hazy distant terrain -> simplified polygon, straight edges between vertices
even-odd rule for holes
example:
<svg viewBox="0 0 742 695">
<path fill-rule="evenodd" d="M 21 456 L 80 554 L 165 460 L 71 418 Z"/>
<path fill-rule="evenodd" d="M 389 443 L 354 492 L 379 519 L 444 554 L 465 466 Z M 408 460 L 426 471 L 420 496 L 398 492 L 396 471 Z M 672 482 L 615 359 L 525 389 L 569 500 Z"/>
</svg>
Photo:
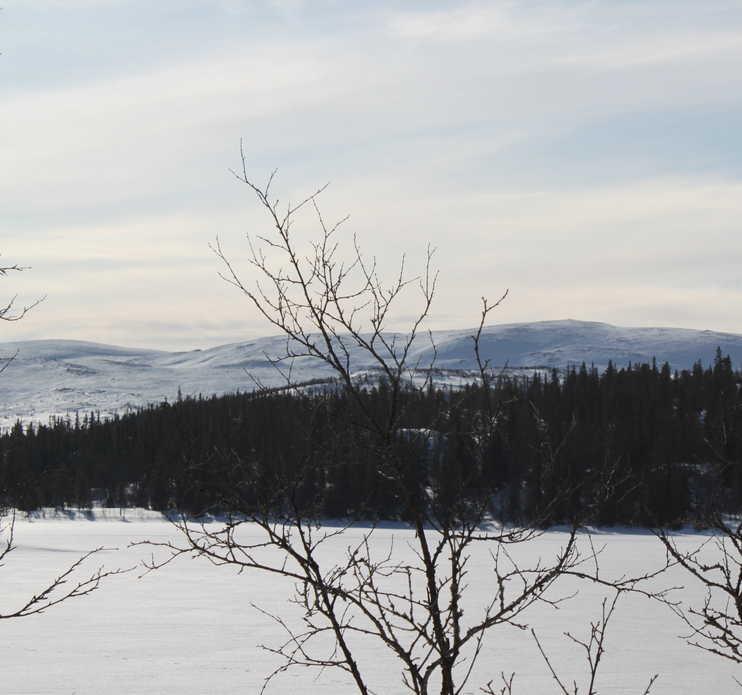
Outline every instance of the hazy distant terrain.
<svg viewBox="0 0 742 695">
<path fill-rule="evenodd" d="M 0 344 L 1 356 L 18 355 L 0 379 L 0 424 L 7 426 L 17 419 L 46 421 L 50 416 L 99 411 L 102 416 L 175 397 L 179 388 L 187 395 L 222 393 L 255 388 L 254 377 L 267 386 L 281 384 L 281 378 L 265 357 L 279 355 L 285 347 L 285 338 L 271 337 L 201 350 L 174 352 L 118 347 L 94 343 L 62 340 L 32 341 Z M 632 362 L 669 361 L 675 369 L 689 368 L 699 358 L 706 364 L 712 361 L 717 347 L 731 356 L 734 366 L 742 365 L 742 336 L 718 332 L 665 328 L 624 328 L 601 323 L 566 320 L 489 326 L 482 337 L 482 352 L 495 366 L 560 368 L 584 362 L 603 368 L 612 360 L 620 367 Z M 433 332 L 437 348 L 436 366 L 445 370 L 467 370 L 475 368 L 470 330 Z M 331 377 L 330 370 L 313 360 L 301 359 L 293 367 L 294 380 Z M 430 364 L 433 352 L 427 335 L 416 342 L 410 363 L 425 368 Z M 373 367 L 366 354 L 354 355 L 353 368 L 359 375 Z"/>
</svg>

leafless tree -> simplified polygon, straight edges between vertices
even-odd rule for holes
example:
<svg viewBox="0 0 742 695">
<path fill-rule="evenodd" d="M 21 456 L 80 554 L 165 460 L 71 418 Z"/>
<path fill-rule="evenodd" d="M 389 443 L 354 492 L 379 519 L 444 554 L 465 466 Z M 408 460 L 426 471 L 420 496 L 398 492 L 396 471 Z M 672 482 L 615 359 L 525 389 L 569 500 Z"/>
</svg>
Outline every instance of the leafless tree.
<svg viewBox="0 0 742 695">
<path fill-rule="evenodd" d="M 25 317 L 31 310 L 44 300 L 43 298 L 38 299 L 27 305 L 19 307 L 17 303 L 17 296 L 13 296 L 10 300 L 0 307 L 0 320 L 8 322 L 18 321 Z M 29 268 L 16 264 L 11 265 L 0 265 L 0 278 L 4 278 L 8 276 L 12 273 L 21 272 Z"/>
<path fill-rule="evenodd" d="M 584 683 L 579 683 L 575 680 L 569 682 L 561 676 L 534 629 L 530 630 L 539 652 L 556 686 L 559 695 L 598 695 L 598 677 L 603 659 L 606 653 L 606 643 L 608 627 L 616 609 L 619 600 L 625 591 L 617 589 L 611 599 L 604 598 L 601 605 L 601 613 L 597 620 L 591 621 L 587 638 L 576 637 L 570 632 L 564 632 L 562 636 L 581 649 L 586 666 L 586 679 Z M 499 681 L 491 680 L 480 691 L 485 695 L 516 695 L 515 681 L 516 673 L 505 676 L 502 672 Z M 649 695 L 659 675 L 655 674 L 649 680 L 641 695 Z"/>
<path fill-rule="evenodd" d="M 420 275 L 409 277 L 404 257 L 390 284 L 381 280 L 375 258 L 366 258 L 356 237 L 346 250 L 337 234 L 347 218 L 328 225 L 317 202 L 325 186 L 295 204 L 280 205 L 272 193 L 275 171 L 261 187 L 248 176 L 244 153 L 237 178 L 252 191 L 271 222 L 270 233 L 247 236 L 255 282 L 244 280 L 217 239 L 213 248 L 223 265 L 223 278 L 246 296 L 260 315 L 286 339 L 284 354 L 272 356 L 272 362 L 290 387 L 293 362 L 310 357 L 330 367 L 347 396 L 365 446 L 374 452 L 377 475 L 396 491 L 415 539 L 410 548 L 381 547 L 373 527 L 364 531 L 354 543 L 345 542 L 347 528 L 327 528 L 296 497 L 290 484 L 258 512 L 239 501 L 239 485 L 231 486 L 228 504 L 235 516 L 219 528 L 178 519 L 180 542 L 152 543 L 165 553 L 156 553 L 147 566 L 153 570 L 182 555 L 196 555 L 217 564 L 259 570 L 293 580 L 304 621 L 299 630 L 282 615 L 272 615 L 287 637 L 282 644 L 266 648 L 282 658 L 281 665 L 266 680 L 295 666 L 320 669 L 337 668 L 347 673 L 357 692 L 367 695 L 373 691 L 356 648 L 360 640 L 370 640 L 397 659 L 402 684 L 408 693 L 454 695 L 462 693 L 471 679 L 486 636 L 504 625 L 527 630 L 527 610 L 535 604 L 557 606 L 573 589 L 559 589 L 558 582 L 569 575 L 587 577 L 593 553 L 580 551 L 577 524 L 570 529 L 552 558 L 529 561 L 519 558 L 519 548 L 539 535 L 533 528 L 503 528 L 490 519 L 488 494 L 470 496 L 466 480 L 452 490 L 443 490 L 416 468 L 436 426 L 415 434 L 403 429 L 404 390 L 429 386 L 436 353 L 423 365 L 415 357 L 434 298 L 438 276 L 432 265 L 433 251 L 428 248 Z M 472 339 L 480 377 L 487 398 L 486 415 L 470 434 L 474 458 L 483 456 L 499 412 L 490 394 L 491 366 L 480 352 L 483 326 L 497 303 L 483 302 L 479 326 Z M 487 582 L 490 600 L 478 613 L 465 609 L 471 556 L 477 546 L 483 546 L 490 559 L 490 575 L 475 580 Z M 418 291 L 419 308 L 405 333 L 393 332 L 388 328 L 402 295 L 409 290 Z M 385 406 L 371 410 L 363 393 L 368 387 L 356 371 L 360 359 L 374 367 L 379 382 L 384 382 Z M 304 211 L 312 214 L 320 232 L 303 244 L 293 225 Z M 249 541 L 243 533 L 246 522 L 263 531 L 259 541 Z M 344 548 L 341 559 L 325 550 L 339 543 Z M 437 504 L 445 493 L 446 505 Z"/>
<path fill-rule="evenodd" d="M 564 632 L 564 637 L 570 642 L 580 648 L 587 666 L 586 681 L 581 689 L 577 681 L 568 682 L 561 677 L 534 629 L 531 629 L 531 634 L 544 661 L 561 695 L 598 695 L 598 677 L 602 661 L 606 651 L 606 642 L 608 626 L 615 612 L 619 600 L 625 592 L 620 588 L 615 591 L 611 599 L 604 598 L 601 607 L 601 613 L 598 619 L 591 622 L 587 638 L 580 638 L 575 636 L 570 632 Z M 649 695 L 659 675 L 655 674 L 649 680 L 641 695 Z M 494 695 L 494 691 L 488 691 Z M 509 690 L 508 695 L 513 691 Z"/>
<path fill-rule="evenodd" d="M 674 604 L 673 608 L 691 630 L 686 639 L 692 645 L 714 655 L 742 664 L 742 519 L 724 515 L 717 512 L 707 516 L 707 526 L 710 534 L 706 541 L 690 549 L 681 548 L 676 536 L 666 530 L 658 531 L 658 537 L 675 563 L 682 568 L 693 581 L 705 589 L 705 599 L 701 605 Z"/>
<path fill-rule="evenodd" d="M 59 574 L 37 589 L 30 597 L 21 600 L 21 604 L 8 609 L 0 609 L 0 620 L 25 617 L 39 614 L 65 601 L 85 596 L 97 590 L 104 578 L 127 571 L 122 569 L 108 570 L 101 566 L 97 567 L 90 573 L 83 572 L 89 559 L 105 550 L 105 547 L 99 547 L 83 554 Z M 4 566 L 9 555 L 15 548 L 15 513 L 11 510 L 0 517 L 0 569 Z"/>
<path fill-rule="evenodd" d="M 0 321 L 11 322 L 19 321 L 23 318 L 34 308 L 45 299 L 43 298 L 38 299 L 27 305 L 19 307 L 17 304 L 17 296 L 13 296 L 10 300 L 0 306 Z M 13 273 L 22 272 L 29 268 L 16 264 L 11 265 L 0 265 L 0 278 L 5 278 Z M 0 374 L 5 371 L 17 355 L 14 354 L 9 356 L 1 358 Z"/>
<path fill-rule="evenodd" d="M 21 603 L 9 609 L 0 608 L 0 620 L 5 619 L 25 617 L 40 614 L 52 607 L 68 600 L 88 595 L 99 587 L 102 580 L 109 576 L 121 573 L 126 570 L 107 570 L 103 567 L 97 567 L 90 574 L 84 571 L 90 559 L 106 549 L 99 547 L 82 555 L 59 574 L 44 584 Z M 15 543 L 16 513 L 0 505 L 0 570 L 4 565 L 16 547 Z M 0 307 L 0 321 L 11 322 L 19 321 L 41 302 L 43 298 L 21 307 L 17 306 L 16 296 Z M 28 268 L 18 265 L 0 266 L 0 277 L 7 277 L 10 273 L 20 272 Z M 0 373 L 4 372 L 16 356 L 5 357 Z"/>
<path fill-rule="evenodd" d="M 723 447 L 718 447 L 706 439 L 710 458 L 708 465 L 710 475 L 718 487 L 712 491 L 700 515 L 699 524 L 708 535 L 704 541 L 689 547 L 683 547 L 686 541 L 680 543 L 677 535 L 666 529 L 655 532 L 666 550 L 670 562 L 682 569 L 694 585 L 706 591 L 701 605 L 685 601 L 672 603 L 671 607 L 687 626 L 689 632 L 683 636 L 689 644 L 708 653 L 742 665 L 742 517 L 728 501 L 728 492 L 720 481 L 738 465 L 724 454 L 727 443 L 727 430 L 722 431 Z M 741 688 L 742 682 L 735 678 Z"/>
</svg>

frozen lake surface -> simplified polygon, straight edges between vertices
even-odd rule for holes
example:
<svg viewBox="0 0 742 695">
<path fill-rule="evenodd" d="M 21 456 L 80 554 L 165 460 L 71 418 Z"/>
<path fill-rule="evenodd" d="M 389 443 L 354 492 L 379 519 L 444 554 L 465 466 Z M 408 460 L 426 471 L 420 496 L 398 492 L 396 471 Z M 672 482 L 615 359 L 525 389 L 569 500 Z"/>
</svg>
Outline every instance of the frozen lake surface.
<svg viewBox="0 0 742 695">
<path fill-rule="evenodd" d="M 40 616 L 0 622 L 3 648 L 1 692 L 7 695 L 61 693 L 80 695 L 258 693 L 265 677 L 279 663 L 257 645 L 275 645 L 282 639 L 279 629 L 253 605 L 294 619 L 298 614 L 290 603 L 292 584 L 254 573 L 238 574 L 230 567 L 214 567 L 205 561 L 183 558 L 163 569 L 139 578 L 139 571 L 111 578 L 93 595 L 64 604 Z M 684 626 L 666 607 L 639 597 L 625 597 L 610 627 L 599 694 L 642 694 L 651 674 L 660 676 L 652 692 L 658 695 L 722 695 L 739 691 L 732 675 L 742 676 L 734 665 L 696 650 L 679 639 Z M 162 540 L 176 536 L 170 523 L 130 512 L 128 520 L 18 520 L 16 531 L 17 547 L 1 570 L 0 612 L 9 609 L 75 559 L 80 552 L 99 546 L 119 547 L 99 556 L 108 568 L 133 566 L 151 551 L 127 547 L 131 541 L 142 539 Z M 516 672 L 514 695 L 545 695 L 558 692 L 528 632 L 506 627 L 490 632 L 475 679 L 466 692 L 474 694 L 487 679 Z M 583 638 L 600 610 L 602 591 L 584 584 L 578 597 L 555 609 L 537 604 L 525 617 L 537 630 L 555 665 L 565 677 L 580 678 L 584 667 L 582 655 L 561 635 L 566 629 Z M 648 533 L 598 533 L 594 542 L 607 545 L 601 563 L 604 573 L 636 573 L 662 562 L 664 555 L 659 543 Z M 295 669 L 273 681 L 266 692 L 273 694 L 324 693 L 338 695 L 354 692 L 342 674 L 329 671 L 322 674 Z M 402 693 L 398 668 L 385 653 L 375 646 L 363 648 L 359 660 L 378 695 Z M 491 585 L 486 551 L 473 557 L 468 606 L 471 611 L 487 602 Z M 532 557 L 553 555 L 565 541 L 565 533 L 549 531 L 526 550 Z M 404 529 L 387 528 L 375 532 L 374 541 L 383 549 L 393 536 L 397 548 L 412 536 Z M 696 587 L 689 587 L 679 595 L 700 604 L 704 594 Z M 681 544 L 699 544 L 702 536 L 680 536 Z M 681 575 L 671 574 L 662 582 L 667 585 L 684 582 Z M 362 529 L 347 532 L 360 538 Z"/>
</svg>

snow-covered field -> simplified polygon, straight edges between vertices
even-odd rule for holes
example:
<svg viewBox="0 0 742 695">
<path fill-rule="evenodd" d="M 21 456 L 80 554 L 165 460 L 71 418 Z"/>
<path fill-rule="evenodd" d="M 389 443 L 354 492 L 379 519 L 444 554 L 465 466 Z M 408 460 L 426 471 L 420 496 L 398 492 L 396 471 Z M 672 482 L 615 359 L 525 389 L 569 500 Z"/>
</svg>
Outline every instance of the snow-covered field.
<svg viewBox="0 0 742 695">
<path fill-rule="evenodd" d="M 139 571 L 114 577 L 92 595 L 57 607 L 42 616 L 0 622 L 3 648 L 1 692 L 7 695 L 61 693 L 78 695 L 256 693 L 277 662 L 257 646 L 262 643 L 276 645 L 281 638 L 280 630 L 253 605 L 294 619 L 297 613 L 288 602 L 291 584 L 261 574 L 242 574 L 198 560 L 184 559 L 140 578 Z M 659 695 L 722 695 L 739 690 L 732 678 L 735 666 L 697 651 L 678 639 L 684 628 L 667 608 L 640 597 L 626 597 L 611 625 L 599 693 L 641 695 L 650 675 L 661 674 L 653 692 Z M 116 548 L 99 557 L 109 568 L 136 565 L 149 550 L 127 547 L 131 541 L 146 538 L 160 540 L 174 536 L 173 527 L 155 516 L 129 511 L 125 522 L 113 511 L 108 520 L 19 519 L 16 530 L 17 548 L 0 571 L 0 612 L 12 606 L 85 550 L 102 545 Z M 515 694 L 544 695 L 558 692 L 528 633 L 509 627 L 492 633 L 486 644 L 479 671 L 467 693 L 477 693 L 481 681 L 515 671 Z M 538 631 L 555 664 L 566 677 L 581 677 L 583 658 L 561 634 L 565 629 L 584 636 L 589 620 L 598 615 L 602 593 L 594 587 L 584 586 L 577 597 L 556 610 L 543 606 L 534 607 L 527 619 Z M 595 542 L 607 544 L 601 565 L 606 573 L 635 573 L 662 562 L 663 553 L 657 541 L 648 533 L 602 532 Z M 342 695 L 353 691 L 341 674 L 326 671 L 322 676 L 297 669 L 273 681 L 267 693 L 322 693 Z M 379 695 L 402 693 L 397 668 L 379 648 L 364 648 L 359 659 Z M 488 556 L 483 550 L 473 558 L 469 610 L 485 603 L 489 593 Z M 527 553 L 547 557 L 566 540 L 562 532 L 550 532 L 540 537 Z M 376 531 L 374 542 L 385 548 L 393 536 L 399 549 L 410 532 L 396 527 Z M 681 595 L 699 603 L 704 594 L 688 587 Z M 679 538 L 682 544 L 697 544 L 704 538 L 690 534 Z M 664 584 L 683 583 L 679 575 L 668 575 Z M 363 533 L 361 529 L 347 532 L 353 537 Z"/>
</svg>

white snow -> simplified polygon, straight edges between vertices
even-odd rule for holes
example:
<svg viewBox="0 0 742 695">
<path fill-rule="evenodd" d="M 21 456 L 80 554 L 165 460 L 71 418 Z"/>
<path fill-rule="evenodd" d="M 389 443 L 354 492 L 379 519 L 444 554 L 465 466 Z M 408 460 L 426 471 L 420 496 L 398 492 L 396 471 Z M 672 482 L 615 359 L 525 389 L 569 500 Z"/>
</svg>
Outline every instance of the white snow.
<svg viewBox="0 0 742 695">
<path fill-rule="evenodd" d="M 179 386 L 186 395 L 211 395 L 255 388 L 248 372 L 267 386 L 281 385 L 282 379 L 265 357 L 280 355 L 285 348 L 285 338 L 273 337 L 208 349 L 176 353 L 116 347 L 84 342 L 51 340 L 0 344 L 0 356 L 18 355 L 0 380 L 0 426 L 12 425 L 15 420 L 45 422 L 51 417 L 98 411 L 104 416 L 150 403 L 175 399 Z M 520 324 L 505 324 L 486 327 L 482 337 L 482 353 L 494 366 L 559 368 L 584 361 L 602 368 L 612 359 L 619 367 L 631 362 L 668 361 L 677 369 L 688 368 L 698 359 L 710 364 L 717 347 L 730 354 L 736 367 L 742 364 L 742 336 L 708 331 L 661 328 L 622 328 L 605 324 L 567 320 Z M 436 366 L 447 370 L 475 368 L 471 337 L 473 329 L 433 333 L 437 348 Z M 315 360 L 301 359 L 294 365 L 293 377 L 296 381 L 331 377 L 330 369 Z M 426 334 L 419 339 L 411 353 L 410 364 L 428 367 L 433 353 Z M 373 367 L 367 356 L 355 351 L 352 356 L 352 368 L 360 374 Z"/>
<path fill-rule="evenodd" d="M 94 595 L 62 605 L 42 616 L 0 622 L 3 643 L 2 692 L 11 695 L 74 694 L 78 695 L 159 693 L 178 695 L 202 695 L 206 693 L 256 693 L 277 661 L 256 646 L 262 643 L 276 645 L 283 635 L 253 604 L 293 620 L 298 614 L 288 601 L 292 586 L 271 576 L 254 573 L 237 574 L 233 569 L 185 558 L 159 571 L 139 578 L 137 573 L 113 577 Z M 645 599 L 628 596 L 620 606 L 609 632 L 600 695 L 640 695 L 650 675 L 660 673 L 654 695 L 723 695 L 736 692 L 734 665 L 691 648 L 678 638 L 684 628 L 669 609 Z M 121 548 L 105 552 L 100 559 L 109 567 L 135 565 L 149 550 L 126 547 L 130 541 L 143 538 L 162 539 L 173 537 L 172 526 L 149 513 L 129 509 L 123 522 L 118 509 L 96 514 L 96 521 L 51 516 L 17 521 L 17 548 L 1 571 L 0 611 L 8 609 L 88 548 L 101 545 Z M 491 633 L 469 693 L 476 693 L 483 680 L 516 671 L 515 694 L 548 695 L 557 691 L 527 632 L 505 628 Z M 560 634 L 567 629 L 584 637 L 590 620 L 598 615 L 602 591 L 585 585 L 579 596 L 556 610 L 536 605 L 526 618 L 538 631 L 556 666 L 565 677 L 581 677 L 583 657 Z M 594 542 L 608 544 L 601 563 L 605 573 L 635 573 L 663 560 L 660 544 L 647 532 L 599 532 Z M 340 695 L 353 692 L 342 675 L 328 670 L 316 680 L 317 674 L 296 669 L 273 682 L 268 694 L 318 693 Z M 384 652 L 365 643 L 359 650 L 361 664 L 379 695 L 402 693 L 397 668 Z M 482 547 L 472 559 L 468 611 L 487 602 L 491 584 L 487 554 Z M 377 530 L 373 543 L 382 550 L 394 536 L 396 548 L 405 553 L 409 532 L 396 527 Z M 546 532 L 527 553 L 532 556 L 553 554 L 566 538 L 562 532 Z M 697 588 L 687 588 L 680 595 L 699 604 L 704 595 Z M 678 537 L 683 545 L 699 544 L 703 537 L 691 534 Z M 686 582 L 675 573 L 662 580 L 666 585 Z M 350 537 L 335 547 L 340 552 Z M 348 532 L 357 538 L 363 529 Z"/>
</svg>

